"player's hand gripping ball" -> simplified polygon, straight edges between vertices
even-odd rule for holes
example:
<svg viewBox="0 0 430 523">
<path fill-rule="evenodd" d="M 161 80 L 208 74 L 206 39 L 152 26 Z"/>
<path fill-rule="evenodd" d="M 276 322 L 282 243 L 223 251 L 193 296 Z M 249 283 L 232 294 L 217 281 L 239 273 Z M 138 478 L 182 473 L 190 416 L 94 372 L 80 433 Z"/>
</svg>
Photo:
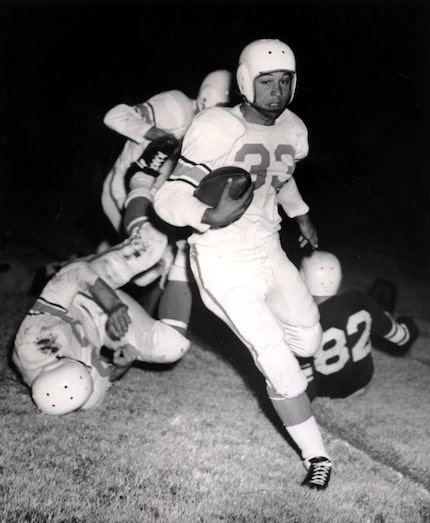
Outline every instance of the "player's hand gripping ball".
<svg viewBox="0 0 430 523">
<path fill-rule="evenodd" d="M 195 191 L 194 196 L 204 203 L 215 208 L 219 201 L 225 185 L 230 178 L 232 179 L 232 184 L 230 188 L 229 194 L 232 199 L 239 199 L 249 188 L 253 183 L 250 174 L 245 170 L 239 167 L 232 166 L 217 168 L 204 177 Z"/>
</svg>

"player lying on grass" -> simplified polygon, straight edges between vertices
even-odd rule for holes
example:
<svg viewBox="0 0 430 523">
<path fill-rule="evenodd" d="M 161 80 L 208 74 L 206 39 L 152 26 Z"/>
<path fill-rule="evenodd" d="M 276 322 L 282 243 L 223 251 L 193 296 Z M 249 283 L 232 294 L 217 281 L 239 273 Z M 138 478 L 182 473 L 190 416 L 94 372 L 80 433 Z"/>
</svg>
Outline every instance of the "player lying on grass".
<svg viewBox="0 0 430 523">
<path fill-rule="evenodd" d="M 74 261 L 64 267 L 51 278 L 24 319 L 17 333 L 12 355 L 13 361 L 25 384 L 30 387 L 35 404 L 45 413 L 57 415 L 66 414 L 81 408 L 87 409 L 99 406 L 113 381 L 136 360 L 154 363 L 171 363 L 182 357 L 189 347 L 189 341 L 178 331 L 161 321 L 155 320 L 134 300 L 124 292 L 113 289 L 124 285 L 136 269 L 141 271 L 152 266 L 166 247 L 166 237 L 146 224 L 144 233 L 146 249 L 141 248 L 144 241 L 138 240 L 140 251 L 134 249 L 132 238 L 106 253 Z M 113 365 L 106 361 L 101 353 L 103 347 L 113 351 Z M 136 253 L 139 259 L 136 265 Z"/>
<path fill-rule="evenodd" d="M 153 206 L 162 219 L 176 226 L 192 226 L 195 232 L 189 238 L 191 267 L 204 304 L 234 331 L 248 348 L 265 379 L 269 396 L 286 429 L 300 450 L 304 465 L 308 471 L 303 484 L 312 488 L 323 489 L 328 485 L 332 466 L 306 392 L 307 381 L 294 355 L 311 356 L 319 349 L 321 338 L 318 309 L 298 271 L 282 249 L 279 236 L 281 218 L 278 209 L 281 204 L 288 216 L 297 220 L 301 233 L 315 249 L 318 244 L 317 233 L 309 217 L 309 208 L 301 197 L 293 176 L 296 164 L 308 154 L 308 133 L 304 122 L 287 108 L 294 96 L 296 81 L 295 57 L 290 47 L 275 38 L 254 41 L 244 48 L 239 59 L 236 79 L 244 102 L 232 108 L 210 108 L 195 117 L 184 138 L 180 159 L 170 177 L 155 194 Z M 231 197 L 229 181 L 215 207 L 205 204 L 194 195 L 204 177 L 220 167 L 238 166 L 251 174 L 254 184 L 238 199 Z"/>
<path fill-rule="evenodd" d="M 103 210 L 118 234 L 118 241 L 134 235 L 133 244 L 135 250 L 139 250 L 138 239 L 141 234 L 137 231 L 144 222 L 156 220 L 158 229 L 163 229 L 169 242 L 159 259 L 155 260 L 153 266 L 143 272 L 134 270 L 140 258 L 136 257 L 133 263 L 134 283 L 141 287 L 147 287 L 159 280 L 151 299 L 156 303 L 148 310 L 152 313 L 158 303 L 157 316 L 186 334 L 189 321 L 192 302 L 192 294 L 188 281 L 188 247 L 183 238 L 188 231 L 181 231 L 160 223 L 152 211 L 152 201 L 154 193 L 175 164 L 181 140 L 194 115 L 208 107 L 229 102 L 231 73 L 225 70 L 217 70 L 208 74 L 202 83 L 196 100 L 188 98 L 184 93 L 176 90 L 160 93 L 135 106 L 120 104 L 114 107 L 105 115 L 104 122 L 109 128 L 128 138 L 123 150 L 105 180 L 102 195 Z M 36 275 L 31 294 L 37 296 L 48 279 L 67 262 L 61 262 L 47 266 Z M 105 244 L 100 250 L 107 249 Z"/>
<path fill-rule="evenodd" d="M 303 258 L 301 265 L 301 273 L 319 308 L 323 335 L 321 347 L 312 358 L 299 358 L 299 362 L 309 381 L 308 390 L 310 397 L 323 396 L 334 398 L 344 398 L 364 390 L 371 380 L 374 372 L 374 364 L 372 356 L 372 343 L 377 348 L 382 346 L 393 354 L 404 354 L 417 339 L 420 331 L 411 317 L 399 317 L 396 321 L 392 315 L 394 307 L 389 311 L 382 309 L 372 296 L 362 291 L 352 290 L 337 294 L 342 280 L 342 272 L 341 265 L 337 257 L 331 253 L 323 251 L 314 251 L 311 256 Z"/>
</svg>

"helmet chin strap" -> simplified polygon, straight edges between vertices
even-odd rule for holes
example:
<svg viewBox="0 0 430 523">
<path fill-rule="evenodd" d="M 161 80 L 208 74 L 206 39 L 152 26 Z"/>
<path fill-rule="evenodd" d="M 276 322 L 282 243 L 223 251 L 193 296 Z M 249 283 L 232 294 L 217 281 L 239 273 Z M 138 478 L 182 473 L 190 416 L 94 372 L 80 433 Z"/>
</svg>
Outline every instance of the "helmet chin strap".
<svg viewBox="0 0 430 523">
<path fill-rule="evenodd" d="M 282 113 L 286 108 L 288 104 L 285 105 L 282 109 L 274 111 L 263 109 L 258 106 L 253 102 L 251 102 L 243 96 L 244 103 L 249 106 L 253 108 L 265 118 L 272 118 L 277 119 Z M 276 116 L 275 117 L 272 115 L 276 114 Z"/>
</svg>

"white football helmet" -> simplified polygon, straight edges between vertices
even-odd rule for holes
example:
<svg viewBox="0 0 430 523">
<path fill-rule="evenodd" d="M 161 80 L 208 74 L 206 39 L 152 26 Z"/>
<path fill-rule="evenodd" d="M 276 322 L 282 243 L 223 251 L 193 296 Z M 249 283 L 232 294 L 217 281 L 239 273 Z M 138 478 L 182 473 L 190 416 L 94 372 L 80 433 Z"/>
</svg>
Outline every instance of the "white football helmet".
<svg viewBox="0 0 430 523">
<path fill-rule="evenodd" d="M 35 380 L 32 385 L 32 397 L 37 407 L 44 413 L 55 415 L 61 415 L 69 413 L 78 409 L 84 405 L 91 395 L 93 390 L 93 383 L 88 369 L 81 362 L 66 358 L 62 358 L 47 366 Z"/>
<path fill-rule="evenodd" d="M 302 260 L 300 272 L 310 292 L 314 296 L 334 296 L 337 292 L 340 286 L 342 278 L 341 264 L 336 256 L 328 252 L 315 250 L 310 257 L 306 257 Z"/>
<path fill-rule="evenodd" d="M 220 104 L 227 104 L 229 101 L 230 90 L 232 75 L 228 70 L 217 70 L 208 74 L 202 82 L 197 98 L 197 106 L 199 111 Z"/>
<path fill-rule="evenodd" d="M 294 53 L 288 45 L 277 39 L 261 39 L 250 43 L 242 51 L 239 58 L 239 63 L 236 75 L 239 89 L 241 93 L 249 103 L 253 103 L 255 94 L 254 81 L 257 77 L 264 73 L 275 71 L 286 71 L 290 72 L 292 76 L 290 97 L 288 103 L 292 102 L 296 87 L 296 63 Z"/>
</svg>

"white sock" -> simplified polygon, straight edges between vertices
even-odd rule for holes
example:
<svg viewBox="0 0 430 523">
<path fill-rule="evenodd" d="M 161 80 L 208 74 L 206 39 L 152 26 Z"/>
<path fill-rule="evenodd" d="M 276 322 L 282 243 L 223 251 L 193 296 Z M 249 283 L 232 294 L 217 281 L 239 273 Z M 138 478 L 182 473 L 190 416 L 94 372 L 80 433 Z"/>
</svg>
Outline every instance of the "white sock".
<svg viewBox="0 0 430 523">
<path fill-rule="evenodd" d="M 319 427 L 314 416 L 312 416 L 305 421 L 296 425 L 286 427 L 292 438 L 299 448 L 301 452 L 305 467 L 308 468 L 309 464 L 309 459 L 319 456 L 326 457 L 330 459 L 324 445 Z"/>
</svg>

